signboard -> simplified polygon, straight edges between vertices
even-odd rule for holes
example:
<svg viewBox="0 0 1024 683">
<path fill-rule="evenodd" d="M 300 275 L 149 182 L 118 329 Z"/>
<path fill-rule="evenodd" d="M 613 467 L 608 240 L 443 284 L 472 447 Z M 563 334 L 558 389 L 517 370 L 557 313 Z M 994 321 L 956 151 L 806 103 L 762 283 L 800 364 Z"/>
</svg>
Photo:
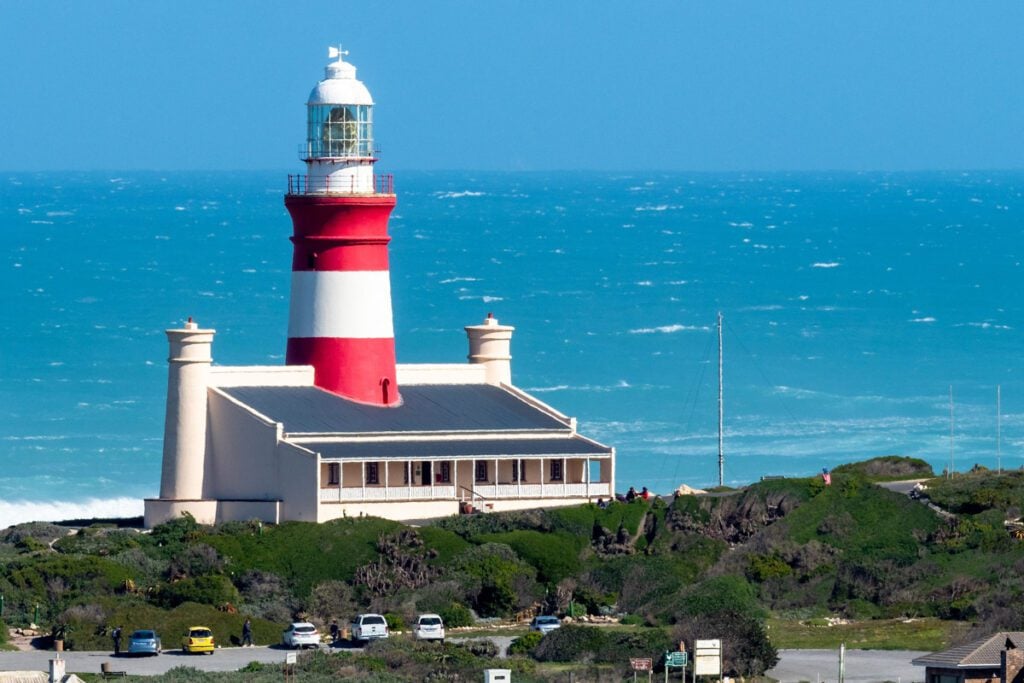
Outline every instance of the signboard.
<svg viewBox="0 0 1024 683">
<path fill-rule="evenodd" d="M 709 675 L 716 676 L 721 675 L 721 639 L 714 639 L 712 640 L 696 640 L 694 647 L 694 663 L 695 675 Z"/>
<path fill-rule="evenodd" d="M 681 668 L 685 668 L 687 664 L 687 653 L 682 651 L 678 651 L 674 652 L 665 652 L 665 667 Z"/>
<path fill-rule="evenodd" d="M 291 665 L 296 664 L 297 656 L 295 652 L 286 652 L 286 658 L 285 663 Z"/>
<path fill-rule="evenodd" d="M 630 658 L 630 664 L 633 671 L 653 671 L 653 660 L 649 658 Z"/>
</svg>

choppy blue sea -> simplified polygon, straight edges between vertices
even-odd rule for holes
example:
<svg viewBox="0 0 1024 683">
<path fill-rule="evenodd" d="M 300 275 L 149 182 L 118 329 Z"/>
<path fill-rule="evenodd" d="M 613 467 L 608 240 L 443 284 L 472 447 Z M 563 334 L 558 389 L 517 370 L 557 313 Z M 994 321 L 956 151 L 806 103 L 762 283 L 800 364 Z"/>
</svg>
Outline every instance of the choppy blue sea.
<svg viewBox="0 0 1024 683">
<path fill-rule="evenodd" d="M 725 315 L 725 478 L 730 485 L 750 482 L 764 475 L 805 475 L 845 462 L 891 453 L 926 458 L 939 471 L 952 461 L 958 471 L 978 464 L 1016 468 L 1024 464 L 1024 305 L 1021 298 L 1024 251 L 1024 173 L 663 174 L 409 172 L 395 175 L 399 201 L 391 222 L 391 272 L 399 362 L 463 362 L 467 352 L 463 326 L 480 322 L 489 311 L 515 327 L 513 381 L 578 419 L 581 431 L 617 448 L 619 487 L 646 485 L 658 492 L 717 483 L 717 311 Z M 282 201 L 286 177 L 280 173 L 0 174 L 0 279 L 4 304 L 0 324 L 0 525 L 27 519 L 141 513 L 141 498 L 158 492 L 166 383 L 166 329 L 190 317 L 216 330 L 215 362 L 230 365 L 284 363 L 292 228 Z M 1001 386 L 1001 421 L 997 421 L 996 386 Z"/>
</svg>

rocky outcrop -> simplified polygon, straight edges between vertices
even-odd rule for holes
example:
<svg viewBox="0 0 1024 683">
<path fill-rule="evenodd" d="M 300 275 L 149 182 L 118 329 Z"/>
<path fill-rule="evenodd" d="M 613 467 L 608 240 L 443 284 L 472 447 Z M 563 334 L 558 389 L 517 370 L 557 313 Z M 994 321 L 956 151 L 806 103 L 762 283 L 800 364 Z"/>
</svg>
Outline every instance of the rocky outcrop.
<svg viewBox="0 0 1024 683">
<path fill-rule="evenodd" d="M 743 543 L 764 528 L 787 515 L 800 504 L 801 500 L 790 492 L 764 492 L 753 488 L 732 494 L 689 497 L 684 504 L 673 505 L 666 517 L 666 526 L 673 531 L 698 534 L 736 544 Z"/>
</svg>

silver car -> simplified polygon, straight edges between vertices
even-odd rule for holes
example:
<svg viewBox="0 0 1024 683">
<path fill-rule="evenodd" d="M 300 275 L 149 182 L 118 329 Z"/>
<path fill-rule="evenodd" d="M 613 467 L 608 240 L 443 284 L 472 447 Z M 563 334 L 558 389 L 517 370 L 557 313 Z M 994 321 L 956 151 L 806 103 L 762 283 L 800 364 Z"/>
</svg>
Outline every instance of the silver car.
<svg viewBox="0 0 1024 683">
<path fill-rule="evenodd" d="M 545 615 L 541 616 L 537 616 L 531 621 L 530 630 L 540 632 L 545 635 L 561 627 L 561 622 L 557 617 L 550 615 Z"/>
<path fill-rule="evenodd" d="M 160 654 L 162 647 L 160 639 L 153 630 L 136 630 L 131 635 L 128 642 L 128 654 L 133 655 L 151 655 L 155 656 Z"/>
</svg>

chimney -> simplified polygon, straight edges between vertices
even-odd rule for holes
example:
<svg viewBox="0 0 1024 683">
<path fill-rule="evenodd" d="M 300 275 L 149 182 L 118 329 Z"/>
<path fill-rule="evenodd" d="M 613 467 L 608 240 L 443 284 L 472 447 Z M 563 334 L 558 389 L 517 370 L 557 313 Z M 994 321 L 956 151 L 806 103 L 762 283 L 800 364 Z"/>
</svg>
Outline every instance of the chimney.
<svg viewBox="0 0 1024 683">
<path fill-rule="evenodd" d="M 471 364 L 482 364 L 486 366 L 486 381 L 490 384 L 512 384 L 510 347 L 512 334 L 514 327 L 500 324 L 493 314 L 489 313 L 482 324 L 464 327 L 468 335 L 469 349 L 468 359 Z"/>
<path fill-rule="evenodd" d="M 211 352 L 215 329 L 201 329 L 190 317 L 183 328 L 166 330 L 169 346 L 168 384 L 160 499 L 197 500 L 203 498 L 203 480 L 206 443 L 208 374 L 212 361 Z"/>
</svg>

